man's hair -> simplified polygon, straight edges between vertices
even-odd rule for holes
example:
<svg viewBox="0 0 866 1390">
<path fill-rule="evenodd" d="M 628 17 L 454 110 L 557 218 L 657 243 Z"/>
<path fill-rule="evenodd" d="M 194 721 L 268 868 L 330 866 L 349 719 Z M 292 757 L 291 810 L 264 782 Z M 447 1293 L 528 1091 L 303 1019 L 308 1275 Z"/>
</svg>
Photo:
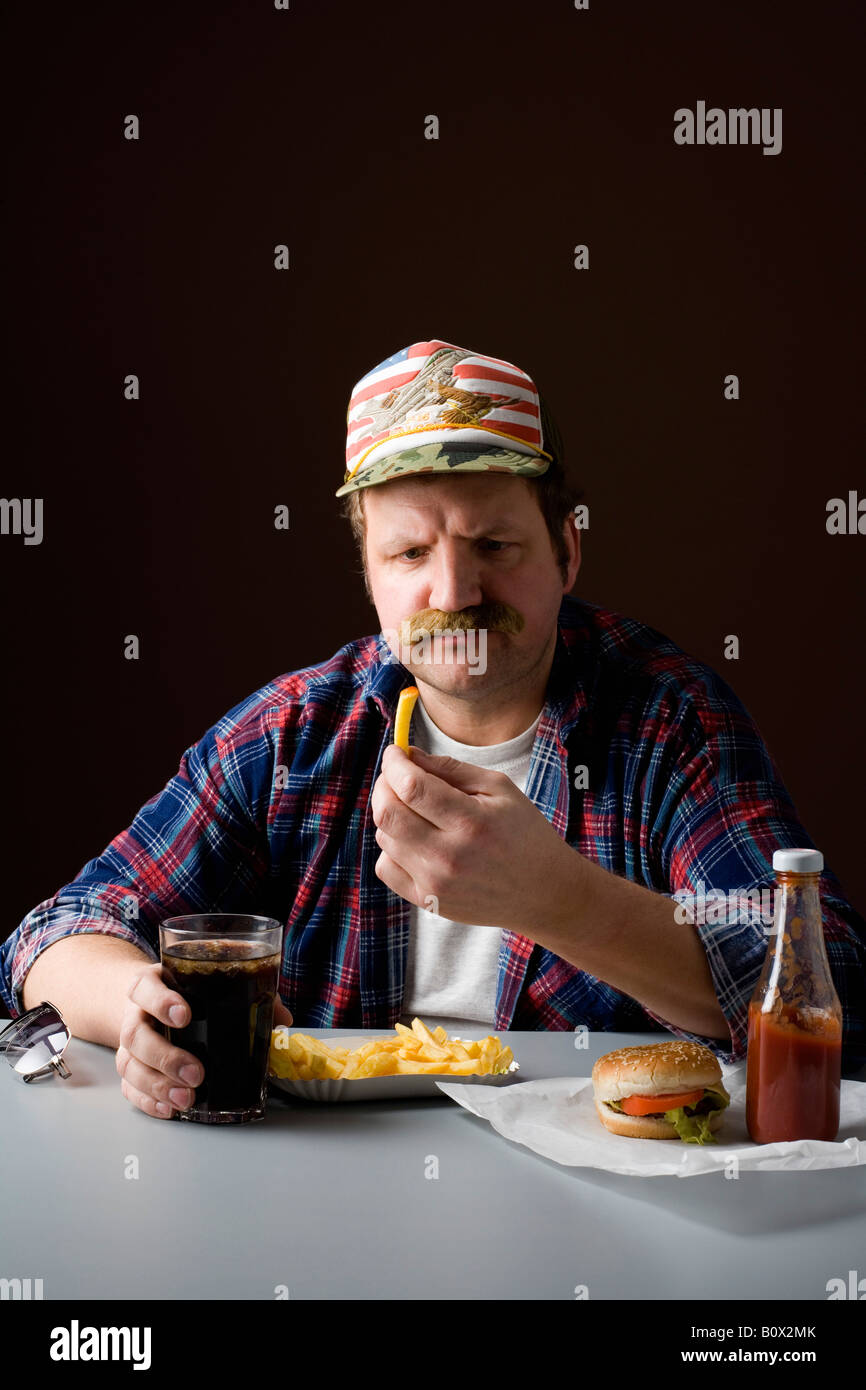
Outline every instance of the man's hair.
<svg viewBox="0 0 866 1390">
<path fill-rule="evenodd" d="M 535 476 L 518 475 L 534 495 L 548 530 L 555 559 L 565 582 L 569 557 L 563 534 L 565 521 L 585 492 L 575 489 L 567 478 L 561 464 L 555 459 L 543 474 Z M 367 489 L 354 489 L 341 499 L 342 514 L 349 522 L 359 550 L 367 594 L 372 599 L 367 573 L 365 554 L 365 536 L 366 526 L 363 503 L 363 494 Z M 440 472 L 405 476 L 436 479 L 447 475 Z"/>
</svg>

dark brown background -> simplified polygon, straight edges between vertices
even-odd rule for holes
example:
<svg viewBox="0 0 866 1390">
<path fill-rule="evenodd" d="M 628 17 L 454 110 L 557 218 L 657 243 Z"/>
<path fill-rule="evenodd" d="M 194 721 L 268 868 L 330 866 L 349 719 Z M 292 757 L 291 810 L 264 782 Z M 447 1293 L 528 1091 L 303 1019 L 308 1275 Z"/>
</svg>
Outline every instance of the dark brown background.
<svg viewBox="0 0 866 1390">
<path fill-rule="evenodd" d="M 353 382 L 398 347 L 434 336 L 515 361 L 537 377 L 561 425 L 572 475 L 585 488 L 591 516 L 576 593 L 651 623 L 722 672 L 758 722 L 808 829 L 858 907 L 866 902 L 862 841 L 863 537 L 826 534 L 826 501 L 859 485 L 861 371 L 859 5 L 653 4 L 600 0 L 578 13 L 571 2 L 408 5 L 292 0 L 288 14 L 262 3 L 190 3 L 14 6 L 7 24 L 7 310 L 11 340 L 3 495 L 45 498 L 43 545 L 2 536 L 4 682 L 4 933 L 78 871 L 176 771 L 182 751 L 233 705 L 276 674 L 328 658 L 342 643 L 378 629 L 333 492 L 342 483 L 345 409 Z M 675 108 L 707 105 L 783 107 L 783 152 L 772 158 L 756 147 L 678 147 L 672 138 Z M 571 268 L 575 243 L 589 243 L 590 271 Z M 125 374 L 141 376 L 142 400 L 123 400 Z M 291 270 L 273 270 L 273 245 L 289 244 Z M 723 400 L 723 376 L 738 373 L 742 399 Z M 123 637 L 140 635 L 141 660 L 123 660 Z M 290 532 L 272 529 L 276 504 L 291 507 Z M 122 138 L 127 113 L 141 117 L 140 142 Z M 740 635 L 741 660 L 723 660 L 727 633 Z M 424 140 L 424 117 L 440 118 L 440 141 Z"/>
</svg>

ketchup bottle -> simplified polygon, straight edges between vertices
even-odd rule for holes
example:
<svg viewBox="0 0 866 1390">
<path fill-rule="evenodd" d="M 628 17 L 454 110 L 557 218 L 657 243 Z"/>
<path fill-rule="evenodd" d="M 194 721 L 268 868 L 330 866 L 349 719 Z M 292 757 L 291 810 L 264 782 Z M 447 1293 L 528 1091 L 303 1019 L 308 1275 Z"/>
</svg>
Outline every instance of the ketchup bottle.
<svg viewBox="0 0 866 1390">
<path fill-rule="evenodd" d="M 749 1135 L 758 1144 L 801 1139 L 835 1140 L 839 1125 L 841 1069 L 842 1009 L 831 976 L 824 943 L 818 877 L 823 867 L 822 853 L 809 849 L 774 851 L 773 866 L 776 876 L 774 923 L 763 970 L 748 1010 L 746 1121 Z"/>
</svg>

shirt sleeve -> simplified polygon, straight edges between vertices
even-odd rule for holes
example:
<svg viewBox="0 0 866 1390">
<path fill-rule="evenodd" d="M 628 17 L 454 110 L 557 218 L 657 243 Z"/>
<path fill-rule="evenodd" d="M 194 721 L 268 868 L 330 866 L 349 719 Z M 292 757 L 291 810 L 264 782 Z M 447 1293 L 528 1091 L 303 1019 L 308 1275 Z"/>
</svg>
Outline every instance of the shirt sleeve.
<svg viewBox="0 0 866 1390">
<path fill-rule="evenodd" d="M 651 843 L 660 862 L 660 873 L 685 920 L 691 921 L 703 945 L 717 999 L 729 1025 L 730 1047 L 722 1050 L 719 1041 L 687 1032 L 645 1008 L 645 1014 L 678 1036 L 706 1044 L 729 1063 L 745 1059 L 747 1047 L 747 1010 L 766 955 L 773 918 L 773 854 L 776 849 L 817 847 L 797 818 L 796 810 L 755 724 L 730 688 L 714 672 L 706 701 L 685 704 L 664 744 L 664 790 L 652 828 Z M 835 875 L 826 866 L 820 880 L 824 940 L 831 972 L 843 1011 L 843 1065 L 859 1067 L 866 1055 L 866 923 L 848 902 Z"/>
<path fill-rule="evenodd" d="M 257 796 L 244 781 L 243 770 L 253 762 L 230 743 L 217 739 L 216 726 L 183 754 L 177 774 L 140 809 L 131 825 L 113 840 L 99 857 L 88 862 L 74 880 L 33 909 L 0 947 L 0 993 L 13 1018 L 24 1011 L 21 986 L 38 954 L 63 937 L 86 933 L 104 934 L 131 942 L 154 960 L 159 959 L 158 925 L 164 918 L 185 913 L 254 911 L 257 890 L 270 865 L 265 824 L 267 795 Z M 260 793 L 267 779 L 261 757 L 255 764 Z M 242 751 L 250 754 L 249 742 Z"/>
</svg>

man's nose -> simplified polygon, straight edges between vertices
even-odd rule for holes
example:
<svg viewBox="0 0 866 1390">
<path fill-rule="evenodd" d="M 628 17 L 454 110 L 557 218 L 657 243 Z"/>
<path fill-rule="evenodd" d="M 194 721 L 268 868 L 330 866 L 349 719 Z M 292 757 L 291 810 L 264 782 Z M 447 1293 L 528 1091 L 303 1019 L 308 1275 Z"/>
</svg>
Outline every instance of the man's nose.
<svg viewBox="0 0 866 1390">
<path fill-rule="evenodd" d="M 477 557 L 458 549 L 441 549 L 437 554 L 434 561 L 435 568 L 429 593 L 427 607 L 443 612 L 456 613 L 468 607 L 480 604 L 483 600 L 483 592 L 480 580 L 480 565 Z"/>
</svg>

